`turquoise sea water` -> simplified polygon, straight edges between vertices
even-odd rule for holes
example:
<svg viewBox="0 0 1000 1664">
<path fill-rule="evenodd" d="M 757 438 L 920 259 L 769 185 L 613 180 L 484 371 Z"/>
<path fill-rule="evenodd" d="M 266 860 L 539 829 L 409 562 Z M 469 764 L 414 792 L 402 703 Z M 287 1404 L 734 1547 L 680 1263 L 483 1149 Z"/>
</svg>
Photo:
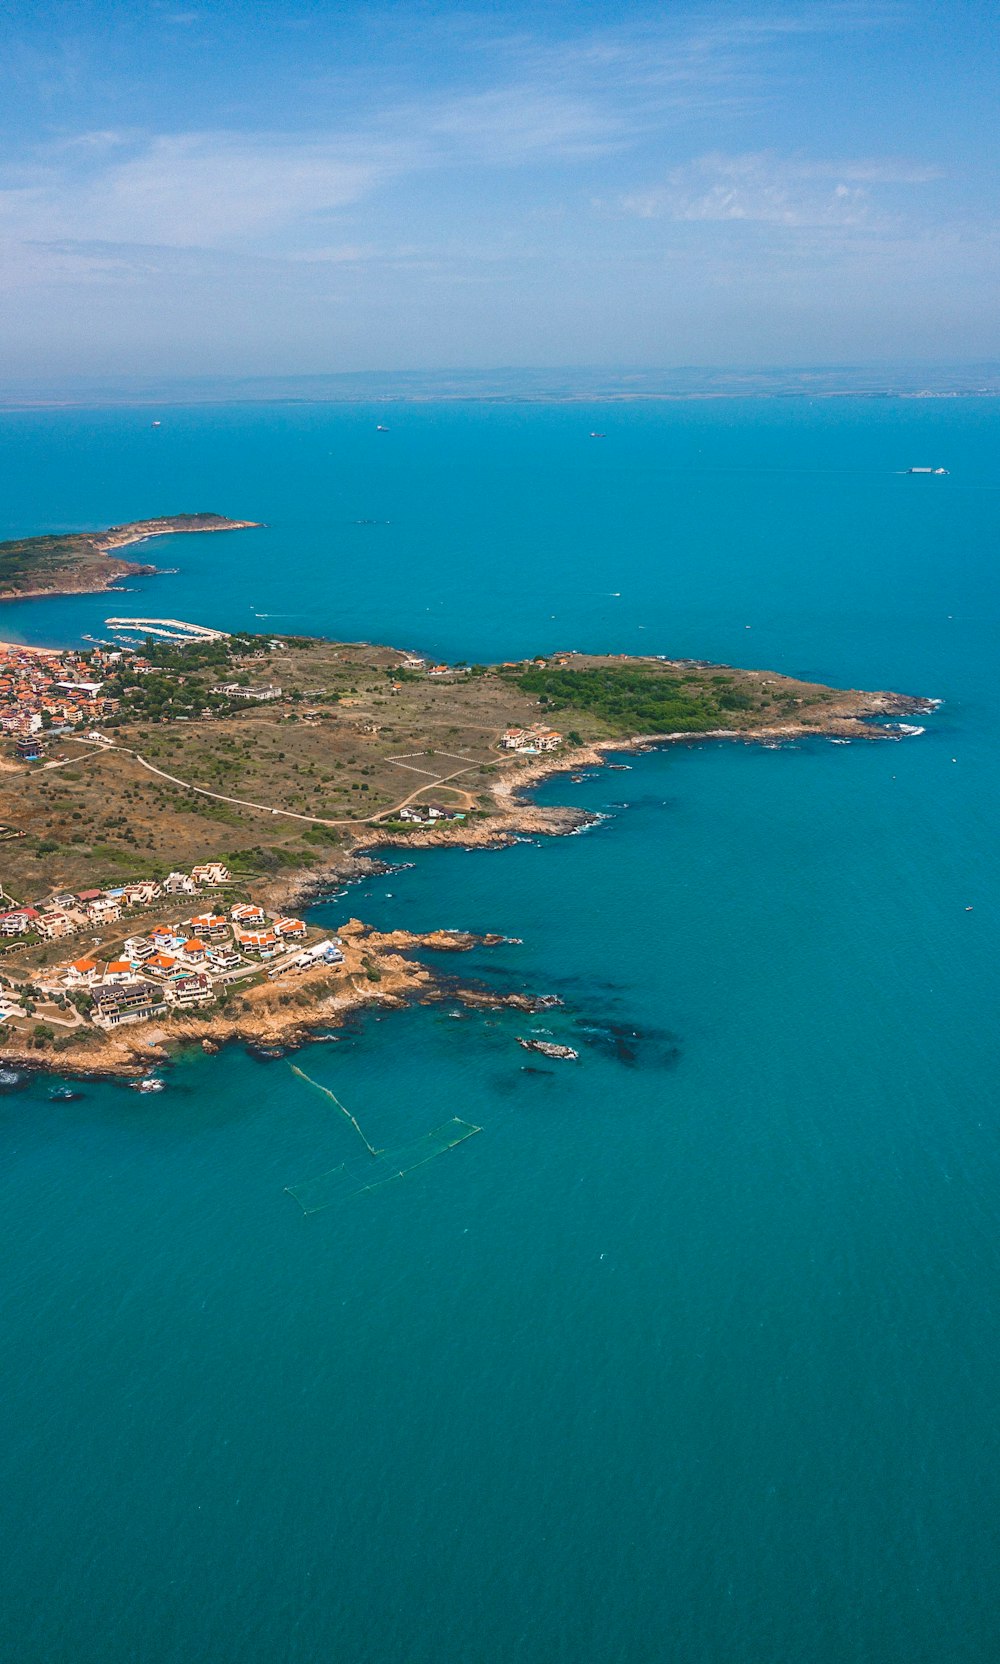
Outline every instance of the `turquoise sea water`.
<svg viewBox="0 0 1000 1664">
<path fill-rule="evenodd" d="M 996 1460 L 998 1137 L 995 1090 L 998 403 L 727 402 L 650 407 L 227 407 L 164 411 L 47 412 L 0 416 L 4 536 L 203 507 L 267 520 L 267 531 L 153 546 L 179 575 L 141 582 L 128 603 L 97 597 L 0 607 L 0 637 L 75 639 L 115 609 L 362 637 L 473 659 L 562 646 L 695 654 L 944 698 L 925 735 L 895 744 L 754 749 L 695 743 L 541 791 L 608 815 L 586 835 L 494 852 L 427 851 L 316 915 L 502 930 L 524 943 L 476 955 L 476 972 L 566 998 L 545 1026 L 581 1046 L 581 1063 L 529 1073 L 514 1039 L 525 1019 L 421 1010 L 374 1019 L 298 1060 L 351 1106 L 379 1145 L 401 1144 L 457 1113 L 484 1132 L 397 1185 L 305 1219 L 284 1188 L 356 1154 L 351 1129 L 286 1067 L 232 1054 L 181 1060 L 159 1099 L 90 1086 L 77 1104 L 52 1104 L 40 1083 L 0 1098 L 6 1435 L 0 1465 L 10 1535 L 0 1567 L 0 1655 L 23 1664 L 242 1664 L 246 1660 L 420 1663 L 948 1664 L 996 1657 L 1000 1499 Z M 895 471 L 923 462 L 951 468 L 944 480 L 907 479 Z"/>
</svg>

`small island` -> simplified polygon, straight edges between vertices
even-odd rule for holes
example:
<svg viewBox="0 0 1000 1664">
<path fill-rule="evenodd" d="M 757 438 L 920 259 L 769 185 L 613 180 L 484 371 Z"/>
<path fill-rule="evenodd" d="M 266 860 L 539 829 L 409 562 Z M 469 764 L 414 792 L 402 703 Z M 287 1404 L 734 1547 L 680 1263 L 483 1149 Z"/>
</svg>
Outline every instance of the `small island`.
<svg viewBox="0 0 1000 1664">
<path fill-rule="evenodd" d="M 0 601 L 102 591 L 127 576 L 156 575 L 155 566 L 114 558 L 114 551 L 153 538 L 180 533 L 215 532 L 257 528 L 258 522 L 229 519 L 216 513 L 206 512 L 168 516 L 115 526 L 97 532 L 49 534 L 0 543 Z"/>
<path fill-rule="evenodd" d="M 297 916 L 310 899 L 374 870 L 386 847 L 495 846 L 525 833 L 559 835 L 587 822 L 580 810 L 531 803 L 525 789 L 552 772 L 604 764 L 610 752 L 707 738 L 777 745 L 810 736 L 876 742 L 901 737 L 933 702 L 890 692 L 843 691 L 767 672 L 682 660 L 559 652 L 497 665 L 436 663 L 401 648 L 298 637 L 207 631 L 183 641 L 169 635 L 63 651 L 0 646 L 0 769 L 5 785 L 0 841 L 0 1060 L 70 1075 L 141 1076 L 178 1045 L 238 1040 L 272 1052 L 339 1025 L 358 1006 L 444 998 L 477 1006 L 487 999 L 533 1011 L 547 996 L 522 990 L 503 996 L 447 978 L 419 957 L 421 950 L 462 950 L 497 938 L 376 931 L 350 917 L 330 935 Z"/>
</svg>

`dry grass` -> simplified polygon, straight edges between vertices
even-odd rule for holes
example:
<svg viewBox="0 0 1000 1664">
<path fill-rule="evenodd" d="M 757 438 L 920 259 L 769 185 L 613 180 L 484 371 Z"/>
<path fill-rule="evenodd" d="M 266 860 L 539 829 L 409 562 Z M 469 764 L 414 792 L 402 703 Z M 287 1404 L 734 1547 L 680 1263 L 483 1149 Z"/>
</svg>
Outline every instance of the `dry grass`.
<svg viewBox="0 0 1000 1664">
<path fill-rule="evenodd" d="M 208 721 L 131 723 L 111 731 L 117 749 L 105 751 L 68 738 L 52 747 L 46 767 L 9 765 L 0 778 L 3 820 L 27 836 L 0 843 L 0 882 L 18 903 L 64 889 L 96 887 L 245 852 L 235 869 L 248 875 L 329 862 L 338 848 L 358 843 L 358 828 L 413 798 L 439 801 L 473 813 L 489 806 L 489 790 L 499 771 L 518 766 L 495 749 L 502 728 L 536 721 L 546 713 L 508 679 L 495 674 L 405 679 L 396 693 L 390 684 L 400 656 L 394 649 L 316 641 L 284 647 L 254 669 L 283 685 L 284 700 Z M 752 697 L 752 708 L 733 717 L 730 726 L 752 727 L 785 714 L 818 721 L 857 710 L 857 696 L 831 696 L 828 690 L 761 673 L 729 672 Z M 586 741 L 608 737 L 614 730 L 594 716 L 561 712 L 556 724 Z M 252 808 L 198 795 L 189 786 L 265 806 Z M 175 785 L 144 768 L 138 756 L 186 784 Z M 621 664 L 621 660 L 573 659 L 579 667 Z M 273 808 L 311 818 L 299 820 L 268 812 Z"/>
</svg>

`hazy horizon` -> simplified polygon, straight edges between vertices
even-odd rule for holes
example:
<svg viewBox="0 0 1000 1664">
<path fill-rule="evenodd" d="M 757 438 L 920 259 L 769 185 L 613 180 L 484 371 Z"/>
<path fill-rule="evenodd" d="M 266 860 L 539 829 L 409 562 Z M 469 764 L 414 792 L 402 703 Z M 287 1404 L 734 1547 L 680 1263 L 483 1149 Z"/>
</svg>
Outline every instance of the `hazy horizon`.
<svg viewBox="0 0 1000 1664">
<path fill-rule="evenodd" d="M 434 363 L 462 372 L 488 365 L 777 365 L 984 361 L 1000 357 L 995 287 L 997 246 L 996 30 L 986 4 L 941 8 L 925 0 L 785 0 L 753 13 L 725 0 L 674 7 L 562 3 L 461 8 L 415 0 L 323 10 L 299 0 L 261 10 L 238 1 L 67 0 L 45 10 L 14 0 L 5 10 L 0 348 L 6 378 L 249 376 L 406 372 Z"/>
<path fill-rule="evenodd" d="M 644 369 L 634 366 L 499 366 L 471 369 L 369 370 L 313 375 L 154 377 L 71 377 L 0 380 L 0 408 L 107 405 L 167 407 L 203 403 L 394 403 L 442 401 L 615 403 L 689 399 L 893 397 L 904 399 L 1000 397 L 1000 361 L 962 364 L 882 364 L 786 366 L 675 366 Z"/>
</svg>

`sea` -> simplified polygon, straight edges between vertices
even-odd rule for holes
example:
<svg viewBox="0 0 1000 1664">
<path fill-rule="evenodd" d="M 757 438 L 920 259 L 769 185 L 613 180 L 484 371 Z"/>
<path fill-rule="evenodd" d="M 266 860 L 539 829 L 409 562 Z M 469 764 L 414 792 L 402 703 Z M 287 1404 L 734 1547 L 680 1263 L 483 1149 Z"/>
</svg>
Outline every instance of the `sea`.
<svg viewBox="0 0 1000 1664">
<path fill-rule="evenodd" d="M 7 1085 L 0 1096 L 3 1402 L 0 1657 L 15 1664 L 978 1664 L 1000 1657 L 1000 1483 L 998 1453 L 1000 1131 L 996 1098 L 1000 400 L 799 397 L 638 403 L 290 402 L 13 410 L 0 413 L 0 537 L 85 528 L 192 509 L 257 519 L 263 530 L 153 544 L 148 557 L 176 573 L 128 582 L 129 592 L 0 606 L 0 637 L 54 645 L 102 635 L 110 612 L 391 643 L 453 661 L 503 659 L 560 648 L 695 657 L 942 700 L 916 736 L 839 745 L 818 738 L 772 749 L 706 740 L 613 759 L 617 767 L 549 779 L 537 798 L 594 812 L 587 832 L 495 850 L 398 851 L 385 872 L 315 905 L 315 922 L 464 928 L 518 938 L 462 962 L 462 973 L 563 1000 L 535 1017 L 451 1005 L 369 1015 L 294 1061 L 349 1108 L 377 1147 L 404 1148 L 456 1116 L 482 1130 L 395 1181 L 306 1214 L 290 1191 L 366 1154 L 336 1106 L 288 1066 L 236 1050 L 179 1057 L 160 1095 L 86 1084 L 76 1102 L 52 1102 L 50 1079 Z M 515 1044 L 528 1031 L 578 1049 L 577 1063 L 551 1063 Z"/>
</svg>

